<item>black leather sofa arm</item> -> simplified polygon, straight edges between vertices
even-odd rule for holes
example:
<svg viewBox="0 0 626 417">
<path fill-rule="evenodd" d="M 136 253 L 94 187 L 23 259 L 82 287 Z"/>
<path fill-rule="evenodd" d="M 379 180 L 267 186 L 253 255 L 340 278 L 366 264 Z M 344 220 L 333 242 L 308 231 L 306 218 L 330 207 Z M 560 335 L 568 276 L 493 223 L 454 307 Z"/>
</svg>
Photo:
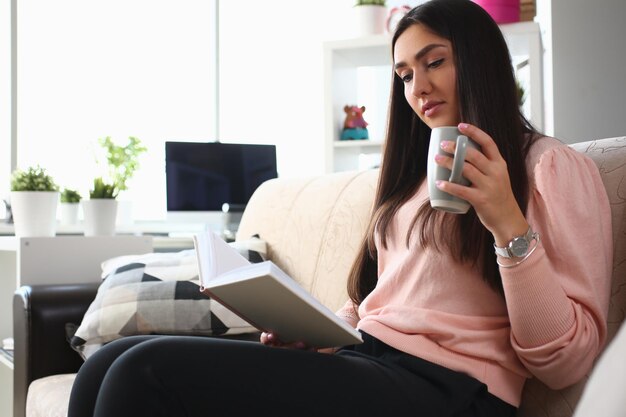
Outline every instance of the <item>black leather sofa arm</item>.
<svg viewBox="0 0 626 417">
<path fill-rule="evenodd" d="M 65 332 L 66 323 L 80 324 L 86 311 L 96 295 L 99 282 L 84 284 L 43 285 L 23 286 L 15 292 L 13 300 L 14 373 L 14 417 L 23 417 L 28 386 L 35 379 L 51 375 L 76 372 L 83 362 L 79 355 L 70 346 L 66 339 Z"/>
</svg>

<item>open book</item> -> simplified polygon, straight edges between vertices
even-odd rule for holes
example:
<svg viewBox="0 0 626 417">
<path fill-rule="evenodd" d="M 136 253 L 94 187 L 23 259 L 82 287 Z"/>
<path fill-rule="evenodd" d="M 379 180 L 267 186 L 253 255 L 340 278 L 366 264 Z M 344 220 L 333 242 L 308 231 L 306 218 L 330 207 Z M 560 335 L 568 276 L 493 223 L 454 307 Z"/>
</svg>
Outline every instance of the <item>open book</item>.
<svg viewBox="0 0 626 417">
<path fill-rule="evenodd" d="M 335 347 L 353 344 L 362 343 L 361 334 L 313 297 L 295 281 L 271 261 L 267 261 L 255 264 L 251 263 L 212 231 L 208 231 L 194 235 L 194 245 L 197 254 L 201 291 L 223 305 L 260 330 L 274 333 L 285 343 L 300 341 L 317 348 Z"/>
</svg>

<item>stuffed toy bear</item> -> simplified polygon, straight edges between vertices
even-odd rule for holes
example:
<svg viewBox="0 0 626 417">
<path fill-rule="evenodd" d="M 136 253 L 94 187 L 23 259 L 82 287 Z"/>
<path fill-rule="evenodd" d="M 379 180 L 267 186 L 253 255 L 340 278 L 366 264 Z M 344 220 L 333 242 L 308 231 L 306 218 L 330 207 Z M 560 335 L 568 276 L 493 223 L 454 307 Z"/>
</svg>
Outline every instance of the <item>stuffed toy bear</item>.
<svg viewBox="0 0 626 417">
<path fill-rule="evenodd" d="M 360 140 L 369 138 L 367 127 L 368 123 L 364 120 L 363 115 L 366 106 L 357 107 L 359 106 L 350 106 L 346 105 L 344 109 L 346 116 L 343 129 L 339 140 Z"/>
</svg>

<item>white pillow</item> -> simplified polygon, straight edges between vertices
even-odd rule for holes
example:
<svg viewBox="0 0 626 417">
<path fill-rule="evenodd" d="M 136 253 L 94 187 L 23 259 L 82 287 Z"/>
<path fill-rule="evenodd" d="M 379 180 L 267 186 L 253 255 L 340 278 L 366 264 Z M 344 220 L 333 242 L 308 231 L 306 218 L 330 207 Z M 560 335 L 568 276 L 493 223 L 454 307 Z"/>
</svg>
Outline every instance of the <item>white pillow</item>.
<svg viewBox="0 0 626 417">
<path fill-rule="evenodd" d="M 626 325 L 622 324 L 620 329 L 614 338 L 598 360 L 585 387 L 583 394 L 577 406 L 573 417 L 626 417 Z"/>
</svg>

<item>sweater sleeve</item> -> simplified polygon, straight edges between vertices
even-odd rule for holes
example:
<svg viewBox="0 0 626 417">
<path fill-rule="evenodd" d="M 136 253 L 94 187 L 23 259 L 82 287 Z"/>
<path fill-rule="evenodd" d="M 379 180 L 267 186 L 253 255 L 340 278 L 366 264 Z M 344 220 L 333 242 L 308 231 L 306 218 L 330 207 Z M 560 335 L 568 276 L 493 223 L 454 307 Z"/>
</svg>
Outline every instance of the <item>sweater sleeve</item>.
<svg viewBox="0 0 626 417">
<path fill-rule="evenodd" d="M 358 314 L 355 308 L 354 303 L 350 300 L 348 300 L 343 307 L 338 310 L 335 314 L 349 324 L 354 328 L 356 328 L 359 320 Z"/>
<path fill-rule="evenodd" d="M 510 268 L 500 268 L 511 325 L 511 342 L 520 360 L 532 374 L 554 389 L 560 389 L 575 383 L 588 373 L 605 341 L 612 265 L 612 243 L 611 216 L 608 198 L 597 168 L 592 160 L 566 146 L 561 146 L 545 151 L 534 168 L 534 180 L 527 211 L 527 221 L 540 236 L 540 243 L 534 253 L 520 265 Z"/>
</svg>

